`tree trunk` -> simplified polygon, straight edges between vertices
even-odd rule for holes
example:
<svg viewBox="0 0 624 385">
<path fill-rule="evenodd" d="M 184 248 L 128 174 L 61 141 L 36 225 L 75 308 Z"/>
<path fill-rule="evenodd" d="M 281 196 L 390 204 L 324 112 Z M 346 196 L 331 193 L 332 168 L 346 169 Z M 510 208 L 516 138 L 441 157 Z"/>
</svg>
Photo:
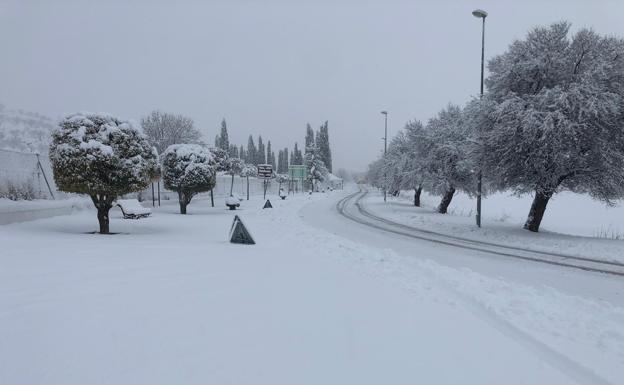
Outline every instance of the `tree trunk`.
<svg viewBox="0 0 624 385">
<path fill-rule="evenodd" d="M 452 199 L 455 192 L 455 188 L 450 187 L 445 193 L 440 203 L 438 208 L 438 212 L 441 213 L 446 214 L 447 212 L 448 207 L 450 204 Z"/>
<path fill-rule="evenodd" d="M 97 213 L 97 215 L 99 223 L 99 233 L 102 234 L 109 234 L 109 214 L 110 206 L 106 207 L 102 207 L 98 208 Z"/>
<path fill-rule="evenodd" d="M 415 190 L 414 197 L 414 206 L 419 207 L 420 207 L 420 198 L 422 190 L 422 187 L 419 187 L 414 189 Z"/>
<path fill-rule="evenodd" d="M 91 195 L 91 198 L 97 210 L 97 216 L 99 224 L 99 234 L 109 234 L 109 212 L 112 206 L 112 201 L 116 198 L 103 195 Z"/>
<path fill-rule="evenodd" d="M 181 191 L 178 192 L 179 198 L 180 214 L 187 214 L 187 207 L 191 200 L 192 195 L 190 193 L 186 193 Z"/>
<path fill-rule="evenodd" d="M 249 176 L 246 177 L 247 187 L 247 200 L 249 200 Z"/>
<path fill-rule="evenodd" d="M 214 200 L 213 189 L 210 190 L 211 200 L 211 207 L 214 207 Z"/>
<path fill-rule="evenodd" d="M 534 199 L 531 206 L 529 214 L 527 220 L 524 225 L 524 229 L 534 232 L 538 232 L 544 214 L 549 200 L 553 194 L 538 192 L 536 191 Z"/>
<path fill-rule="evenodd" d="M 233 194 L 234 177 L 234 176 L 233 172 L 232 174 L 231 184 L 230 195 L 231 197 Z"/>
</svg>

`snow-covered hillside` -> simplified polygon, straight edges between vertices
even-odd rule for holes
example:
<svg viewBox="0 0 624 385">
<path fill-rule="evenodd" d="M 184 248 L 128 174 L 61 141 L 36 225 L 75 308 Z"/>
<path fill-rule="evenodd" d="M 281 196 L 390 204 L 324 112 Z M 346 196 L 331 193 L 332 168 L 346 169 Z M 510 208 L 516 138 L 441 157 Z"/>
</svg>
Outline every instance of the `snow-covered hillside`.
<svg viewBox="0 0 624 385">
<path fill-rule="evenodd" d="M 37 113 L 20 110 L 11 110 L 0 104 L 0 149 L 7 149 L 17 151 L 39 153 L 44 154 L 48 152 L 48 147 L 51 140 L 50 135 L 56 124 L 54 120 L 46 116 Z"/>
</svg>

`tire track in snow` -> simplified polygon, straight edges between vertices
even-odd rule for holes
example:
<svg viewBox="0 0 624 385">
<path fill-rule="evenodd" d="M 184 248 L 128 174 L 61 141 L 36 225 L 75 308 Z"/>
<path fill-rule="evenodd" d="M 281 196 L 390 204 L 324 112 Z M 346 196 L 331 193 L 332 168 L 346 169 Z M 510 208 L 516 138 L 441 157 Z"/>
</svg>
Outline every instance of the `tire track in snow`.
<svg viewBox="0 0 624 385">
<path fill-rule="evenodd" d="M 559 254 L 539 251 L 463 238 L 421 229 L 392 221 L 375 215 L 366 210 L 361 203 L 361 199 L 369 192 L 360 190 L 341 199 L 336 206 L 337 211 L 343 216 L 355 222 L 387 232 L 454 247 L 472 250 L 506 257 L 588 271 L 613 275 L 624 277 L 624 264 L 618 262 Z M 348 212 L 347 207 L 351 200 L 357 197 L 354 204 L 360 214 L 370 221 Z"/>
<path fill-rule="evenodd" d="M 500 316 L 494 311 L 475 298 L 460 291 L 451 284 L 435 275 L 434 281 L 440 286 L 467 306 L 468 310 L 481 320 L 528 350 L 579 384 L 606 385 L 615 385 L 599 375 L 589 368 L 575 361 L 547 345 Z M 352 199 L 356 197 L 360 200 L 365 194 L 361 190 L 343 198 L 335 205 L 339 214 L 349 219 L 367 226 L 402 235 L 411 236 L 408 234 L 390 230 L 364 221 L 347 212 L 347 207 Z M 463 246 L 450 244 L 452 246 L 462 247 Z"/>
</svg>

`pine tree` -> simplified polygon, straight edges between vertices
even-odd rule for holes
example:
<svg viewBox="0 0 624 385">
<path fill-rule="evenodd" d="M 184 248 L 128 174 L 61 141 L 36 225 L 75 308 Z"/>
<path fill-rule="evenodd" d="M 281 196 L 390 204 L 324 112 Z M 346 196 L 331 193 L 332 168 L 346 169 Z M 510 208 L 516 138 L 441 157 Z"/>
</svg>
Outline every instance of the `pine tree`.
<svg viewBox="0 0 624 385">
<path fill-rule="evenodd" d="M 227 126 L 224 118 L 221 123 L 221 131 L 219 137 L 219 142 L 217 146 L 218 147 L 226 151 L 229 151 L 230 146 L 229 142 L 229 138 L 227 130 Z"/>
</svg>

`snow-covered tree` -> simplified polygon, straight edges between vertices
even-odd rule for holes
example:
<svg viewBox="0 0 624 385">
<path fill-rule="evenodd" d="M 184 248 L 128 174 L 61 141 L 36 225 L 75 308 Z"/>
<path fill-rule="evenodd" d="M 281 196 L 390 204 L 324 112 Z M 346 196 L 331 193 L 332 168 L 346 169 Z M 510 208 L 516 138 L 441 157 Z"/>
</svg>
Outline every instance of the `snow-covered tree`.
<svg viewBox="0 0 624 385">
<path fill-rule="evenodd" d="M 414 189 L 414 197 L 413 202 L 415 206 L 420 206 L 420 199 L 426 175 L 426 161 L 428 152 L 432 145 L 426 130 L 422 123 L 418 119 L 407 123 L 404 129 L 406 145 L 404 147 L 406 154 L 404 157 L 405 166 L 403 168 L 403 173 L 401 181 L 401 189 Z"/>
<path fill-rule="evenodd" d="M 109 233 L 109 211 L 118 196 L 144 189 L 158 172 L 158 155 L 148 140 L 133 123 L 104 114 L 78 113 L 66 116 L 53 133 L 50 149 L 50 158 L 57 187 L 62 191 L 89 195 L 97 209 L 100 233 L 105 234 Z"/>
<path fill-rule="evenodd" d="M 227 172 L 229 169 L 229 160 L 230 158 L 228 152 L 220 148 L 211 148 L 210 150 L 211 154 L 216 166 L 216 171 L 221 172 Z"/>
<path fill-rule="evenodd" d="M 306 126 L 305 145 L 305 149 L 306 153 L 308 148 L 313 148 L 314 145 L 315 147 L 315 137 L 314 132 L 312 128 L 309 123 Z"/>
<path fill-rule="evenodd" d="M 149 116 L 142 119 L 141 124 L 144 132 L 151 144 L 157 148 L 159 155 L 169 146 L 173 144 L 190 143 L 201 143 L 201 134 L 194 126 L 193 120 L 185 116 L 172 114 L 159 111 L 153 111 Z"/>
<path fill-rule="evenodd" d="M 287 183 L 289 179 L 288 175 L 286 174 L 276 174 L 276 178 L 275 179 L 278 184 L 279 184 L 278 189 L 281 190 L 282 186 L 283 183 Z"/>
<path fill-rule="evenodd" d="M 319 150 L 319 154 L 329 172 L 332 173 L 332 157 L 329 140 L 328 125 L 328 121 L 324 121 L 326 122 L 320 127 L 316 139 L 316 144 Z"/>
<path fill-rule="evenodd" d="M 236 175 L 240 175 L 245 165 L 243 161 L 239 158 L 229 158 L 228 162 L 228 166 L 227 173 L 232 176 L 231 177 L 231 184 L 230 195 L 231 197 L 233 193 L 234 177 Z"/>
<path fill-rule="evenodd" d="M 230 158 L 240 158 L 239 151 L 238 147 L 234 144 L 230 144 L 229 147 L 228 153 Z"/>
<path fill-rule="evenodd" d="M 256 164 L 257 151 L 252 135 L 249 135 L 246 154 L 246 158 L 245 161 L 250 164 Z"/>
<path fill-rule="evenodd" d="M 368 183 L 374 187 L 379 188 L 384 187 L 384 169 L 385 163 L 383 158 L 379 158 L 368 165 L 368 169 L 366 173 L 366 179 Z"/>
<path fill-rule="evenodd" d="M 261 136 L 259 136 L 258 139 L 258 146 L 256 154 L 255 164 L 258 165 L 262 164 L 266 164 L 266 159 L 265 146 L 264 144 Z"/>
<path fill-rule="evenodd" d="M 570 36 L 568 23 L 562 22 L 546 27 L 536 28 L 529 32 L 525 39 L 513 42 L 506 52 L 490 60 L 486 99 L 479 105 L 486 113 L 471 113 L 472 119 L 476 116 L 481 122 L 473 125 L 480 127 L 481 155 L 486 175 L 498 189 L 510 189 L 519 194 L 532 193 L 534 198 L 525 226 L 529 231 L 538 231 L 548 202 L 557 191 L 566 190 L 587 194 L 608 204 L 624 196 L 624 75 L 624 39 L 601 36 L 591 30 L 584 29 Z"/>
<path fill-rule="evenodd" d="M 426 189 L 433 193 L 442 195 L 442 199 L 438 207 L 438 213 L 446 213 L 449 205 L 456 191 L 461 190 L 472 195 L 476 189 L 476 182 L 474 168 L 468 155 L 470 150 L 468 138 L 472 136 L 469 129 L 469 125 L 463 124 L 463 117 L 461 108 L 450 103 L 446 108 L 440 111 L 436 117 L 430 119 L 420 139 L 428 143 L 424 160 L 423 174 L 424 178 L 423 183 Z"/>
<path fill-rule="evenodd" d="M 325 166 L 323 162 L 318 154 L 318 149 L 313 145 L 306 149 L 304 162 L 306 167 L 308 171 L 308 180 L 310 181 L 313 192 L 315 189 L 315 181 L 324 181 L 328 174 L 328 171 Z"/>
<path fill-rule="evenodd" d="M 224 117 L 221 123 L 221 126 L 220 133 L 218 136 L 218 143 L 215 143 L 216 147 L 223 149 L 225 151 L 229 152 L 230 150 L 230 145 L 226 122 Z"/>
<path fill-rule="evenodd" d="M 303 165 L 303 156 L 301 151 L 298 147 L 297 141 L 296 143 L 295 141 L 294 148 L 294 149 L 290 157 L 291 158 L 290 163 L 290 164 L 295 165 Z"/>
<path fill-rule="evenodd" d="M 249 200 L 249 177 L 253 177 L 257 175 L 257 167 L 254 165 L 249 163 L 245 163 L 242 168 L 241 173 L 240 171 L 240 176 L 246 178 L 247 190 L 247 200 Z"/>
<path fill-rule="evenodd" d="M 180 209 L 180 214 L 186 214 L 187 207 L 194 195 L 203 192 L 211 190 L 215 186 L 216 180 L 216 163 L 210 151 L 199 145 L 191 144 L 180 144 L 169 146 L 162 156 L 162 176 L 166 188 L 178 193 Z"/>
</svg>

